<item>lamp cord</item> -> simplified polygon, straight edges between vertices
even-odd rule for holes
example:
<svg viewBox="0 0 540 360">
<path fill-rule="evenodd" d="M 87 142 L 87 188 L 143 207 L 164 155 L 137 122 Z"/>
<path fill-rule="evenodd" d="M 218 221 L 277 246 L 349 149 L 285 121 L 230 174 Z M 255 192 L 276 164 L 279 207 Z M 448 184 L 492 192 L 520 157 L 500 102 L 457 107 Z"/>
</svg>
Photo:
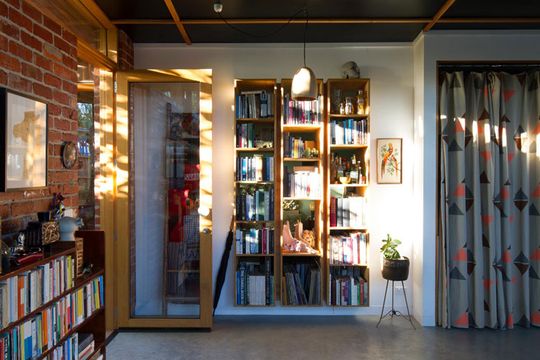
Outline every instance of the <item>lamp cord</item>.
<svg viewBox="0 0 540 360">
<path fill-rule="evenodd" d="M 288 21 L 273 31 L 269 32 L 265 34 L 257 34 L 251 33 L 240 28 L 228 22 L 226 18 L 224 18 L 219 12 L 218 14 L 222 21 L 232 29 L 236 31 L 245 35 L 257 38 L 263 38 L 272 36 L 280 32 L 296 18 L 300 13 L 304 11 L 306 15 L 306 22 L 304 34 L 304 64 L 305 62 L 305 44 L 307 25 L 307 8 L 303 7 L 295 12 L 288 20 Z"/>
</svg>

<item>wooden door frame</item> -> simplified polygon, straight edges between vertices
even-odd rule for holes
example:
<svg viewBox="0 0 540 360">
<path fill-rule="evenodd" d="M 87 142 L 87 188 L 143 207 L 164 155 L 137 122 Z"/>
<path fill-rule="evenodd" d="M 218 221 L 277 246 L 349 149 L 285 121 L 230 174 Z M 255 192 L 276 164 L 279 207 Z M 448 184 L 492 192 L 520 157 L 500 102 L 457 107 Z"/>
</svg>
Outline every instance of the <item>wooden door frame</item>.
<svg viewBox="0 0 540 360">
<path fill-rule="evenodd" d="M 212 186 L 212 70 L 207 69 L 185 70 L 173 69 L 175 70 L 141 70 L 122 72 L 117 72 L 116 120 L 114 130 L 115 165 L 116 171 L 115 192 L 116 196 L 114 214 L 115 219 L 116 251 L 116 304 L 118 312 L 118 328 L 139 328 L 143 327 L 154 328 L 211 328 L 212 324 Z M 139 83 L 168 82 L 192 82 L 200 84 L 200 161 L 201 165 L 200 178 L 200 208 L 209 210 L 206 216 L 200 215 L 200 318 L 194 319 L 168 318 L 155 318 L 131 317 L 130 297 L 131 253 L 130 249 L 132 229 L 130 210 L 130 162 L 131 158 L 129 142 L 129 83 Z"/>
</svg>

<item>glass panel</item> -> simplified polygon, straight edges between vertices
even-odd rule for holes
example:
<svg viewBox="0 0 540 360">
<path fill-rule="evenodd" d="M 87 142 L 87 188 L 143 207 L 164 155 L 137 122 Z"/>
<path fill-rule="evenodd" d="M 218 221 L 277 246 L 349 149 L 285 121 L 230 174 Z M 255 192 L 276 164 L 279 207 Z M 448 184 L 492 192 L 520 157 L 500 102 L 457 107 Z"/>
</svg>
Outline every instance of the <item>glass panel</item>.
<svg viewBox="0 0 540 360">
<path fill-rule="evenodd" d="M 94 116 L 99 110 L 99 103 L 96 103 L 96 97 L 94 92 L 95 84 L 93 73 L 94 67 L 80 60 L 78 65 L 79 71 L 84 68 L 85 77 L 78 77 L 78 101 L 77 105 L 78 113 L 78 142 L 79 162 L 78 167 L 79 203 L 78 213 L 83 221 L 83 229 L 94 229 L 96 225 L 96 213 L 95 209 L 96 203 L 94 188 L 95 171 L 94 124 Z"/>
<path fill-rule="evenodd" d="M 134 218 L 131 249 L 132 253 L 131 308 L 132 316 L 198 318 L 200 313 L 200 288 L 199 261 L 200 241 L 198 208 L 199 204 L 199 176 L 200 172 L 199 149 L 199 95 L 200 87 L 198 83 L 131 83 L 129 98 L 132 157 L 130 178 L 134 179 L 131 190 Z"/>
</svg>

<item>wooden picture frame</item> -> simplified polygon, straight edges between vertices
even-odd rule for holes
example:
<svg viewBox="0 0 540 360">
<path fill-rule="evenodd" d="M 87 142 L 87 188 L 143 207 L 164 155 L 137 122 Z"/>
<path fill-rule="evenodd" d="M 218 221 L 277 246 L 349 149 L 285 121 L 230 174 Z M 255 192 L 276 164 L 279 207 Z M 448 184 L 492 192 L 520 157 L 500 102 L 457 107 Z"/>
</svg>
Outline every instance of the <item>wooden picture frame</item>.
<svg viewBox="0 0 540 360">
<path fill-rule="evenodd" d="M 376 148 L 377 184 L 402 184 L 402 138 L 376 138 Z"/>
<path fill-rule="evenodd" d="M 47 187 L 47 104 L 35 98 L 4 88 L 0 88 L 0 148 L 2 156 L 0 163 L 0 191 L 6 191 L 41 188 Z"/>
</svg>

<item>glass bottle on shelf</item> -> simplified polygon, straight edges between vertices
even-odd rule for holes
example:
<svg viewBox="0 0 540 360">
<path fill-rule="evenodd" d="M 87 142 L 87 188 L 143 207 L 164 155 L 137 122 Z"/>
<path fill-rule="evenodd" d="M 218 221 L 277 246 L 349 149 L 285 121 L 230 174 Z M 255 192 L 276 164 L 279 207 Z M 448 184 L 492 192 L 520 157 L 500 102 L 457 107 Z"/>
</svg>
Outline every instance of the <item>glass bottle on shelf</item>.
<svg viewBox="0 0 540 360">
<path fill-rule="evenodd" d="M 354 153 L 351 159 L 351 168 L 350 173 L 351 183 L 354 184 L 359 184 L 359 176 L 358 165 L 356 160 L 356 156 Z"/>
<path fill-rule="evenodd" d="M 358 92 L 356 101 L 357 103 L 357 114 L 360 115 L 364 115 L 365 113 L 365 105 L 364 94 L 363 90 L 359 89 Z"/>
<path fill-rule="evenodd" d="M 346 115 L 350 115 L 354 113 L 353 108 L 352 98 L 350 97 L 346 97 L 345 102 L 345 113 Z"/>
</svg>

